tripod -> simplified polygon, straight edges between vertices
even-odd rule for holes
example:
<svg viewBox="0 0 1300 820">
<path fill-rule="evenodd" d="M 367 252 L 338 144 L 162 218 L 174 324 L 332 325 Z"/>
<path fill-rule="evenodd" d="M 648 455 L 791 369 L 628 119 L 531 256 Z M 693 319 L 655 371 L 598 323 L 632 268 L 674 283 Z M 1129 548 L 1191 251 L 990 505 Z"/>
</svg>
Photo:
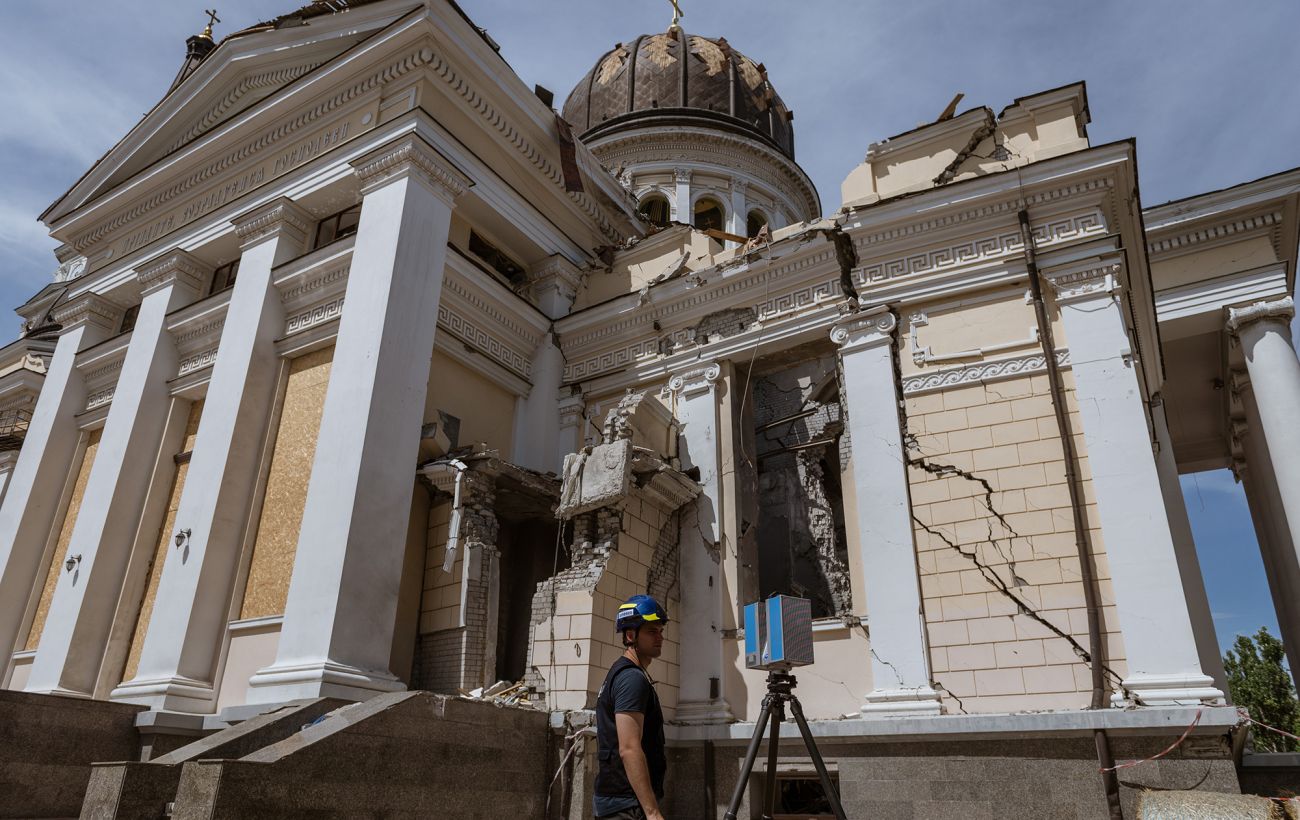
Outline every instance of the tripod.
<svg viewBox="0 0 1300 820">
<path fill-rule="evenodd" d="M 777 791 L 776 773 L 781 723 L 785 720 L 785 704 L 789 703 L 791 711 L 820 779 L 823 788 L 837 820 L 846 820 L 846 816 L 804 716 L 801 704 L 793 690 L 797 682 L 788 670 L 769 670 L 767 683 L 768 691 L 762 703 L 762 709 L 746 754 L 725 820 L 735 820 L 751 774 L 769 719 L 771 720 L 771 735 L 769 740 L 763 818 L 769 820 L 773 817 Z"/>
</svg>

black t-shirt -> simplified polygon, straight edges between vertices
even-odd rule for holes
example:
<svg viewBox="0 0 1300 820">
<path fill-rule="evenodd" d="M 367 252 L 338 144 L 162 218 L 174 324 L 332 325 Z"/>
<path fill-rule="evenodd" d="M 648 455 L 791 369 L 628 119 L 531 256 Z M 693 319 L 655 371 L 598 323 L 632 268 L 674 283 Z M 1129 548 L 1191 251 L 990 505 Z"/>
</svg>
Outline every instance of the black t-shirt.
<svg viewBox="0 0 1300 820">
<path fill-rule="evenodd" d="M 621 658 L 612 669 L 598 697 L 598 750 L 600 769 L 593 797 L 595 815 L 599 817 L 639 806 L 623 771 L 614 716 L 618 713 L 639 713 L 644 715 L 642 741 L 656 796 L 663 797 L 663 772 L 665 767 L 663 722 L 657 695 L 647 674 L 630 661 Z"/>
</svg>

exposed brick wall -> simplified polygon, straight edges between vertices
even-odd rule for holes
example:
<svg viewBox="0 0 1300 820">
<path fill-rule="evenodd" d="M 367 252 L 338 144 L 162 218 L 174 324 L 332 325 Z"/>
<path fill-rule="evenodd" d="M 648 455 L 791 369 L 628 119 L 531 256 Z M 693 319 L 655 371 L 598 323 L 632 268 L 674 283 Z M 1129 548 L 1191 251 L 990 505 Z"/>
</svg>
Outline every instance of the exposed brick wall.
<svg viewBox="0 0 1300 820">
<path fill-rule="evenodd" d="M 924 608 L 934 676 L 946 691 L 946 711 L 993 712 L 1086 707 L 1091 689 L 1090 670 L 1067 640 L 1018 608 L 1012 594 L 1043 619 L 1087 648 L 1086 612 L 1063 456 L 1045 374 L 909 397 L 906 401 L 907 430 L 912 435 L 909 474 Z M 1083 456 L 1080 466 L 1101 595 L 1109 666 L 1119 675 L 1125 674 L 1123 647 L 1086 460 Z M 1081 430 L 1073 397 L 1073 380 L 1067 371 L 1065 378 L 1073 430 Z M 916 465 L 921 459 L 932 468 L 949 465 L 974 477 L 930 472 Z M 1075 447 L 1086 456 L 1082 433 L 1076 432 Z M 980 479 L 994 490 L 988 498 Z"/>
</svg>

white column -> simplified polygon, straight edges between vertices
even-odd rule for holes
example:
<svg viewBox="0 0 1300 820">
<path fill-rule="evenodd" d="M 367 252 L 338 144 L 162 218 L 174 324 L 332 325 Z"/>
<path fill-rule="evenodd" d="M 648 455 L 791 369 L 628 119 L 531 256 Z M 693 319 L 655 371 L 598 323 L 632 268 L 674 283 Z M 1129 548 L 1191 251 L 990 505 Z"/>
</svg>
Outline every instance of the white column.
<svg viewBox="0 0 1300 820">
<path fill-rule="evenodd" d="M 1257 303 L 1249 307 L 1229 310 L 1228 328 L 1239 341 L 1245 360 L 1259 420 L 1258 431 L 1262 434 L 1264 447 L 1269 456 L 1287 532 L 1293 547 L 1300 546 L 1300 424 L 1296 423 L 1297 410 L 1300 406 L 1300 368 L 1289 327 L 1295 312 L 1293 299 L 1288 296 L 1280 300 Z"/>
<path fill-rule="evenodd" d="M 866 695 L 861 711 L 871 716 L 894 714 L 939 714 L 941 706 L 937 692 L 933 689 L 925 634 L 907 474 L 900 425 L 898 386 L 891 349 L 897 318 L 885 308 L 876 308 L 835 326 L 830 336 L 840 347 L 848 428 L 852 451 L 853 481 L 871 653 L 873 689 Z"/>
<path fill-rule="evenodd" d="M 1212 678 L 1216 688 L 1226 692 L 1226 678 L 1193 534 L 1179 480 L 1173 446 L 1165 412 L 1165 405 L 1152 406 L 1151 417 L 1157 445 L 1156 462 L 1162 496 L 1173 540 L 1184 596 L 1187 602 L 1202 670 Z"/>
<path fill-rule="evenodd" d="M 78 352 L 102 341 L 115 332 L 121 320 L 122 308 L 98 295 L 89 292 L 55 309 L 54 320 L 63 326 L 46 375 L 0 510 L 0 680 L 19 641 L 31 595 L 40 593 L 35 587 L 51 559 L 52 535 L 61 497 L 77 451 L 79 435 L 75 415 L 84 409 L 87 397 L 82 376 L 74 367 Z"/>
<path fill-rule="evenodd" d="M 557 396 L 563 378 L 564 360 L 555 334 L 547 332 L 533 357 L 530 375 L 532 384 L 529 394 L 516 403 L 516 408 L 512 449 L 514 462 L 525 467 L 541 471 L 557 471 L 553 460 L 558 444 L 560 424 L 560 412 Z"/>
<path fill-rule="evenodd" d="M 1128 673 L 1123 683 L 1143 704 L 1153 706 L 1222 701 L 1223 694 L 1203 670 L 1153 449 L 1152 434 L 1127 331 L 1117 278 L 1122 268 L 1117 264 L 1094 264 L 1048 272 L 1064 322 L 1092 481 L 1127 659 Z M 1115 693 L 1114 705 L 1124 705 L 1124 693 Z"/>
<path fill-rule="evenodd" d="M 143 296 L 68 549 L 82 558 L 76 572 L 60 574 L 26 687 L 27 691 L 92 697 L 130 559 L 172 403 L 166 381 L 176 373 L 178 361 L 174 343 L 166 327 L 166 315 L 196 299 L 212 270 L 179 249 L 143 265 L 137 272 Z"/>
<path fill-rule="evenodd" d="M 354 162 L 364 200 L 316 450 L 276 660 L 250 679 L 249 702 L 275 702 L 304 697 L 331 696 L 362 698 L 403 687 L 389 669 L 391 647 L 451 215 L 455 199 L 472 183 L 418 136 L 409 135 Z"/>
<path fill-rule="evenodd" d="M 516 463 L 536 470 L 561 472 L 562 458 L 557 464 L 555 457 L 557 449 L 564 446 L 558 399 L 564 371 L 564 360 L 557 335 L 547 332 L 535 352 L 530 373 L 532 387 L 527 397 L 517 402 L 514 430 L 513 457 Z M 576 298 L 582 274 L 574 264 L 558 254 L 547 259 L 529 274 L 529 292 L 535 304 L 552 320 L 568 315 Z"/>
<path fill-rule="evenodd" d="M 559 399 L 558 434 L 554 461 L 549 469 L 553 470 L 558 475 L 562 474 L 564 460 L 567 455 L 581 449 L 583 445 L 582 433 L 585 422 L 585 400 L 582 394 L 576 395 L 565 395 Z"/>
<path fill-rule="evenodd" d="M 740 236 L 747 236 L 747 199 L 746 195 L 747 189 L 747 184 L 745 180 L 732 178 L 731 184 L 730 218 L 728 232 Z"/>
<path fill-rule="evenodd" d="M 691 207 L 691 173 L 689 169 L 678 168 L 674 170 L 675 192 L 672 215 L 674 221 L 686 224 L 693 224 L 693 215 Z"/>
<path fill-rule="evenodd" d="M 1281 634 L 1294 679 L 1300 682 L 1300 562 L 1283 509 L 1283 505 L 1250 379 L 1241 371 L 1233 371 L 1230 376 L 1231 389 L 1246 415 L 1245 422 L 1233 422 L 1234 434 L 1240 439 L 1245 457 L 1245 464 L 1233 465 L 1236 476 L 1244 486 Z"/>
<path fill-rule="evenodd" d="M 726 699 L 723 642 L 723 583 L 721 538 L 724 510 L 721 475 L 721 447 L 730 445 L 720 437 L 720 398 L 727 382 L 722 378 L 724 365 L 708 361 L 673 375 L 669 382 L 674 414 L 681 424 L 678 453 L 684 469 L 698 468 L 702 493 L 682 511 L 680 531 L 680 569 L 681 597 L 678 625 L 680 653 L 679 694 L 676 720 L 691 724 L 726 723 L 735 719 Z"/>
<path fill-rule="evenodd" d="M 264 435 L 275 398 L 279 360 L 272 342 L 285 330 L 280 295 L 272 283 L 272 268 L 301 253 L 311 219 L 288 199 L 280 198 L 232 221 L 242 242 L 239 272 L 230 297 L 200 425 L 175 522 L 176 530 L 190 529 L 189 541 L 174 550 L 165 561 L 136 676 L 115 689 L 110 697 L 167 709 L 206 711 L 215 702 L 214 667 L 227 619 Z"/>
</svg>

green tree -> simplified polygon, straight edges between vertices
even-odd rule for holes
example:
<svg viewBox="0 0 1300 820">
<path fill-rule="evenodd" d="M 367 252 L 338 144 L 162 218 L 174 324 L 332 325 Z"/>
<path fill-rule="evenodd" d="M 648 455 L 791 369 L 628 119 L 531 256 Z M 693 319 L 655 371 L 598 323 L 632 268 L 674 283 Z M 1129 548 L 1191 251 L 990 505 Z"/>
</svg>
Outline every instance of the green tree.
<svg viewBox="0 0 1300 820">
<path fill-rule="evenodd" d="M 1283 665 L 1284 649 L 1280 640 L 1261 627 L 1254 637 L 1237 635 L 1233 649 L 1224 656 L 1224 665 L 1228 684 L 1234 703 L 1248 708 L 1253 720 L 1300 735 L 1300 705 L 1290 675 Z M 1281 735 L 1256 728 L 1253 732 L 1255 749 L 1266 752 L 1294 752 L 1299 744 Z"/>
</svg>

